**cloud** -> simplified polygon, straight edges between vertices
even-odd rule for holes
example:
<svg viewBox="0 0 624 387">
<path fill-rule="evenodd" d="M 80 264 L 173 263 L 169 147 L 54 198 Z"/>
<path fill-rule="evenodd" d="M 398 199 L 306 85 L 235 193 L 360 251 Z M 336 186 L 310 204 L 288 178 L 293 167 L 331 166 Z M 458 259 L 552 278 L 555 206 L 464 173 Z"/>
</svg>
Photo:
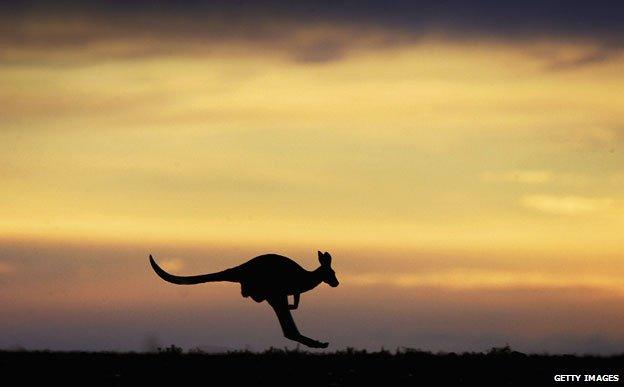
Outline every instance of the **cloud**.
<svg viewBox="0 0 624 387">
<path fill-rule="evenodd" d="M 606 210 L 612 205 L 614 199 L 608 198 L 593 198 L 580 196 L 566 195 L 562 196 L 554 195 L 528 195 L 521 198 L 521 203 L 524 207 L 542 212 L 560 215 L 581 215 L 594 213 Z"/>
<path fill-rule="evenodd" d="M 520 170 L 496 171 L 486 171 L 481 173 L 479 177 L 483 181 L 489 183 L 510 183 L 515 184 L 538 185 L 546 184 L 564 186 L 586 186 L 597 180 L 591 176 L 583 174 L 564 172 L 556 172 L 548 170 L 537 170 Z"/>
<path fill-rule="evenodd" d="M 552 60 L 548 66 L 550 70 L 569 70 L 605 62 L 621 55 L 621 49 L 600 48 L 602 49 L 597 49 L 591 50 L 573 58 L 565 59 L 558 59 Z"/>
<path fill-rule="evenodd" d="M 481 180 L 488 182 L 510 182 L 530 184 L 539 184 L 551 181 L 552 177 L 552 173 L 547 170 L 511 170 L 513 171 L 496 172 L 486 171 L 481 174 Z"/>
<path fill-rule="evenodd" d="M 590 125 L 569 130 L 565 133 L 561 133 L 557 138 L 558 141 L 570 144 L 576 146 L 608 147 L 612 147 L 623 142 L 624 138 L 624 131 L 621 127 L 598 125 Z"/>
<path fill-rule="evenodd" d="M 63 55 L 72 50 L 92 54 L 81 59 L 95 61 L 108 60 L 112 57 L 124 58 L 147 57 L 170 54 L 201 55 L 209 54 L 215 45 L 242 45 L 267 52 L 284 53 L 296 62 L 317 63 L 339 60 L 354 49 L 365 48 L 378 49 L 411 43 L 431 34 L 458 41 L 467 40 L 533 41 L 540 40 L 568 41 L 575 40 L 589 43 L 590 50 L 574 58 L 552 58 L 551 69 L 563 69 L 601 62 L 621 53 L 624 34 L 624 5 L 610 3 L 555 1 L 494 2 L 482 0 L 469 2 L 455 1 L 396 1 L 389 4 L 383 1 L 304 1 L 288 3 L 272 1 L 238 2 L 205 2 L 199 1 L 155 2 L 57 2 L 51 5 L 13 4 L 0 6 L 0 57 L 4 63 L 37 63 L 37 51 L 57 51 L 61 56 L 56 60 L 63 64 Z M 315 31 L 312 39 L 305 38 L 307 31 Z"/>
<path fill-rule="evenodd" d="M 0 275 L 2 275 L 12 273 L 15 271 L 15 268 L 7 263 L 3 262 L 0 262 Z"/>
<path fill-rule="evenodd" d="M 506 270 L 466 269 L 451 269 L 441 271 L 421 273 L 360 273 L 346 274 L 341 276 L 341 282 L 359 286 L 380 285 L 402 287 L 438 287 L 452 289 L 505 288 L 526 289 L 553 289 L 576 288 L 588 288 L 624 292 L 624 287 L 617 276 L 599 275 L 586 275 L 579 277 L 576 273 L 572 275 L 565 273 L 551 273 L 546 271 Z"/>
<path fill-rule="evenodd" d="M 294 2 L 283 2 L 271 0 L 241 1 L 200 1 L 118 2 L 84 1 L 80 2 L 60 1 L 43 5 L 34 5 L 28 2 L 18 2 L 3 5 L 1 9 L 10 19 L 32 12 L 69 15 L 75 17 L 84 15 L 111 19 L 127 16 L 139 22 L 158 25 L 159 20 L 155 16 L 168 15 L 193 21 L 213 16 L 229 22 L 231 31 L 241 31 L 240 25 L 258 21 L 267 23 L 286 20 L 302 23 L 324 21 L 335 25 L 351 21 L 362 26 L 399 26 L 411 32 L 420 31 L 424 28 L 444 28 L 465 34 L 479 32 L 485 35 L 494 33 L 515 37 L 540 34 L 593 34 L 604 35 L 622 33 L 624 29 L 624 5 L 614 2 L 604 1 L 528 0 L 520 2 L 494 2 L 487 0 L 464 1 L 456 0 L 445 1 L 425 0 L 415 1 L 401 0 L 389 2 L 380 0 L 356 1 L 305 0 Z"/>
<path fill-rule="evenodd" d="M 171 258 L 173 259 L 169 259 L 163 260 L 160 264 L 162 268 L 168 271 L 173 272 L 179 272 L 183 269 L 185 265 L 183 260 L 175 258 Z"/>
</svg>

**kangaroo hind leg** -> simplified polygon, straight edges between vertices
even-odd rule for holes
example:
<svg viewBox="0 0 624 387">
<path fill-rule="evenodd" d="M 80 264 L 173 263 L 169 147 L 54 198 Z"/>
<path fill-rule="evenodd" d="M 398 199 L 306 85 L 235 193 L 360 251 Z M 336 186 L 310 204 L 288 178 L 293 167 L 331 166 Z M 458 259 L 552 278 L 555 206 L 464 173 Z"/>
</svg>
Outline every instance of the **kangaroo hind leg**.
<svg viewBox="0 0 624 387">
<path fill-rule="evenodd" d="M 282 296 L 278 297 L 273 297 L 267 300 L 275 312 L 285 337 L 291 340 L 295 341 L 312 348 L 326 348 L 330 343 L 322 342 L 306 337 L 300 333 L 292 317 L 288 303 L 287 296 Z"/>
</svg>

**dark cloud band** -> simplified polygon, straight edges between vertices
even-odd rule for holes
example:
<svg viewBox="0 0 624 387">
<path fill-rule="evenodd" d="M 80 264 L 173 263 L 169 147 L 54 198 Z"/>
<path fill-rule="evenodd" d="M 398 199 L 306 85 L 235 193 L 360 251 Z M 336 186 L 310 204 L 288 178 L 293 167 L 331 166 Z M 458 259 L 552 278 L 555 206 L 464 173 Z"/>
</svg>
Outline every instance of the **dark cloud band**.
<svg viewBox="0 0 624 387">
<path fill-rule="evenodd" d="M 480 39 L 507 41 L 542 39 L 583 41 L 596 47 L 596 51 L 572 64 L 562 63 L 559 67 L 601 61 L 620 51 L 624 43 L 624 3 L 603 1 L 453 1 L 387 1 L 301 1 L 295 2 L 263 1 L 118 1 L 56 2 L 52 4 L 32 2 L 5 3 L 1 6 L 0 47 L 0 60 L 9 61 L 16 59 L 6 52 L 29 49 L 42 50 L 91 47 L 97 43 L 124 40 L 147 42 L 108 55 L 119 56 L 146 56 L 166 53 L 178 46 L 190 45 L 195 53 L 215 42 L 252 44 L 269 49 L 285 52 L 294 60 L 306 62 L 321 62 L 339 59 L 353 47 L 387 47 L 413 42 L 430 33 L 451 40 Z M 315 31 L 314 37 L 304 32 L 311 29 Z"/>
</svg>

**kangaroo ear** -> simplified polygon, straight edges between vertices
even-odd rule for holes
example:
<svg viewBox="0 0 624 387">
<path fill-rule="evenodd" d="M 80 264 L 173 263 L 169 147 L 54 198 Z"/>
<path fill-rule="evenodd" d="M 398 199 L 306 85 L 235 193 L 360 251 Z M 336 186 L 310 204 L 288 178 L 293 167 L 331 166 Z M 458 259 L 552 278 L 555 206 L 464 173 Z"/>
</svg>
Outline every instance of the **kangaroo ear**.
<svg viewBox="0 0 624 387">
<path fill-rule="evenodd" d="M 319 250 L 318 252 L 319 256 L 318 254 L 319 263 L 323 266 L 327 265 L 327 266 L 331 265 L 331 262 L 332 258 L 330 254 L 326 252 L 322 253 Z"/>
</svg>

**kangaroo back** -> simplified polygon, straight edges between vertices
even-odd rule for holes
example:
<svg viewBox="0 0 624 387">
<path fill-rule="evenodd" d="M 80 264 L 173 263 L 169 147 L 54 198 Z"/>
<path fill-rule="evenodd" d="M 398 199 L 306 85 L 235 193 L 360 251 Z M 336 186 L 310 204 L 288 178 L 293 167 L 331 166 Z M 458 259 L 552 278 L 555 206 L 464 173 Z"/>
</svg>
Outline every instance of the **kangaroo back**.
<svg viewBox="0 0 624 387">
<path fill-rule="evenodd" d="M 178 276 L 168 273 L 157 264 L 151 255 L 149 257 L 151 266 L 158 276 L 164 280 L 171 283 L 181 285 L 190 285 L 208 282 L 225 281 L 238 282 L 231 271 L 230 269 L 219 272 L 207 274 L 191 276 Z"/>
</svg>

